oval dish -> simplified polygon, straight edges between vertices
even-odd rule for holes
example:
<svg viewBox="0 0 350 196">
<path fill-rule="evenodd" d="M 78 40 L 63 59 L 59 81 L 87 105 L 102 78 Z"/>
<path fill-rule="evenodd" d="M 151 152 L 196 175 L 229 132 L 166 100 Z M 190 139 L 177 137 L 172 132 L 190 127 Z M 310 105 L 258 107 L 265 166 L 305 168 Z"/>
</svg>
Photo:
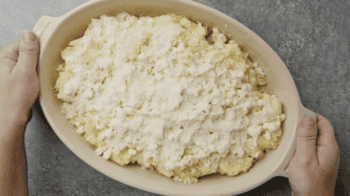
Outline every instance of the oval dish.
<svg viewBox="0 0 350 196">
<path fill-rule="evenodd" d="M 39 99 L 42 109 L 47 120 L 54 131 L 67 147 L 86 163 L 102 173 L 118 181 L 143 190 L 164 195 L 229 195 L 243 193 L 256 187 L 276 176 L 287 176 L 286 167 L 292 155 L 295 145 L 297 123 L 303 115 L 314 115 L 314 113 L 302 106 L 295 84 L 286 66 L 274 51 L 258 36 L 242 24 L 228 16 L 214 9 L 198 3 L 186 0 L 130 0 L 126 1 L 108 0 L 90 1 L 74 9 L 61 17 L 53 17 L 43 16 L 35 26 L 34 31 L 40 38 L 41 51 L 39 61 L 39 73 L 41 90 Z M 121 12 L 125 12 L 142 16 L 157 16 L 170 13 L 178 14 L 218 29 L 229 37 L 239 42 L 244 50 L 248 52 L 253 60 L 259 64 L 267 75 L 267 92 L 274 94 L 281 100 L 287 118 L 283 124 L 283 136 L 279 147 L 275 150 L 271 151 L 261 160 L 256 163 L 247 173 L 234 177 L 230 177 L 219 175 L 213 175 L 201 178 L 197 184 L 188 185 L 173 180 L 154 172 L 149 172 L 138 166 L 132 166 L 122 167 L 111 161 L 105 161 L 102 157 L 95 155 L 94 148 L 83 137 L 79 135 L 61 112 L 61 105 L 54 93 L 53 88 L 58 77 L 57 66 L 63 62 L 59 54 L 72 40 L 82 36 L 92 18 L 97 18 L 103 14 L 114 15 Z"/>
</svg>

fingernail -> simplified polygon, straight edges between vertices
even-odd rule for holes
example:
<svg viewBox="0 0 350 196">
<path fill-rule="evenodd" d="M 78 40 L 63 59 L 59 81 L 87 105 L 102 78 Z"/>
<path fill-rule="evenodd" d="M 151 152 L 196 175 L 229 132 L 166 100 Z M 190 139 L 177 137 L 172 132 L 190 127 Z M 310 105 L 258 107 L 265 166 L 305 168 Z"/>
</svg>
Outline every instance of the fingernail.
<svg viewBox="0 0 350 196">
<path fill-rule="evenodd" d="M 26 32 L 23 36 L 24 41 L 29 42 L 31 42 L 35 41 L 36 37 L 36 35 L 34 33 L 30 32 Z"/>
</svg>

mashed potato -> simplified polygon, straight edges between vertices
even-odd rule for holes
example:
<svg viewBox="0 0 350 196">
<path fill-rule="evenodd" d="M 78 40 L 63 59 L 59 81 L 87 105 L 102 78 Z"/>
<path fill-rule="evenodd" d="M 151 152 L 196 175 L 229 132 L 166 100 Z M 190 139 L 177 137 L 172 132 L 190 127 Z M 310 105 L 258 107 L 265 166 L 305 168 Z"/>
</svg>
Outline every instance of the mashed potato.
<svg viewBox="0 0 350 196">
<path fill-rule="evenodd" d="M 219 173 L 234 176 L 249 170 L 255 161 L 263 157 L 265 150 L 277 148 L 282 134 L 281 125 L 286 116 L 282 113 L 282 104 L 275 95 L 269 95 L 259 88 L 266 84 L 265 74 L 257 64 L 250 61 L 247 53 L 243 52 L 237 42 L 228 39 L 215 28 L 209 29 L 201 24 L 192 22 L 186 18 L 173 14 L 156 17 L 135 17 L 124 12 L 113 17 L 104 15 L 97 19 L 92 19 L 83 37 L 70 42 L 69 46 L 63 50 L 61 55 L 65 62 L 58 67 L 59 75 L 55 87 L 59 99 L 63 102 L 62 111 L 72 124 L 77 128 L 77 132 L 83 135 L 86 140 L 96 147 L 96 153 L 105 159 L 114 161 L 122 166 L 135 162 L 146 168 L 154 170 L 170 178 L 187 183 L 197 182 L 199 177 L 214 173 Z"/>
</svg>

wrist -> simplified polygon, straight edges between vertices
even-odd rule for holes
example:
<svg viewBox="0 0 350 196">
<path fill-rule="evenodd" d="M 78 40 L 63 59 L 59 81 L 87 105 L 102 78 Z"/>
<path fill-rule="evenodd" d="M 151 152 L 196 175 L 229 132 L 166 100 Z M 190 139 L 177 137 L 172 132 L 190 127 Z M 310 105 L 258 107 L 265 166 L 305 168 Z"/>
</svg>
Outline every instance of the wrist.
<svg viewBox="0 0 350 196">
<path fill-rule="evenodd" d="M 3 126 L 11 126 L 15 125 L 24 126 L 27 124 L 28 118 L 30 116 L 31 112 L 29 110 L 27 111 L 12 111 L 5 113 L 0 113 L 0 124 Z"/>
<path fill-rule="evenodd" d="M 28 117 L 22 116 L 17 116 L 5 115 L 7 116 L 0 115 L 0 142 L 9 145 L 13 144 L 17 142 L 22 139 L 23 139 L 24 135 L 24 130 L 26 126 Z"/>
</svg>

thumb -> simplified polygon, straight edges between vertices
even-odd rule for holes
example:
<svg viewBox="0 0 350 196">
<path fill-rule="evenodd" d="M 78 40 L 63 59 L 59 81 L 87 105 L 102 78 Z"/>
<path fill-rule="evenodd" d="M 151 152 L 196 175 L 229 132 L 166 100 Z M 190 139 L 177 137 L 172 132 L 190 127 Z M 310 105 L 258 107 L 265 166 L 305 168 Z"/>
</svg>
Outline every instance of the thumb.
<svg viewBox="0 0 350 196">
<path fill-rule="evenodd" d="M 296 154 L 298 154 L 299 160 L 300 161 L 304 163 L 309 163 L 315 160 L 315 157 L 317 161 L 317 150 L 316 146 L 317 136 L 317 129 L 314 117 L 310 116 L 306 117 L 304 117 L 298 126 L 298 133 L 296 150 Z"/>
<path fill-rule="evenodd" d="M 23 35 L 21 40 L 20 41 L 19 51 L 19 55 L 17 63 L 14 69 L 22 73 L 35 73 L 36 75 L 36 69 L 38 58 L 40 48 L 39 44 L 39 40 L 34 32 L 30 31 L 28 31 Z"/>
</svg>

